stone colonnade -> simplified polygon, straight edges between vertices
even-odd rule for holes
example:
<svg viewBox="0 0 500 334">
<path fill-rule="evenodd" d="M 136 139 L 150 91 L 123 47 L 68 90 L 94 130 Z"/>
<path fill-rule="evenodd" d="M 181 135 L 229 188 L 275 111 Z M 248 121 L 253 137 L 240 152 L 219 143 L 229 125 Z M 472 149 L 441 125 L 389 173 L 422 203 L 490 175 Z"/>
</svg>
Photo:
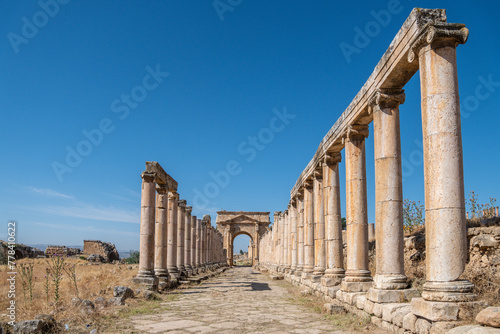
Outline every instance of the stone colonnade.
<svg viewBox="0 0 500 334">
<path fill-rule="evenodd" d="M 474 301 L 473 284 L 459 277 L 463 272 L 467 255 L 461 129 L 456 54 L 456 47 L 466 42 L 469 30 L 462 24 L 447 23 L 444 10 L 414 9 L 362 89 L 325 137 L 314 157 L 302 173 L 292 191 L 287 210 L 275 213 L 273 229 L 260 240 L 262 250 L 260 266 L 292 280 L 323 292 L 341 302 L 353 305 L 358 297 L 358 308 L 367 306 L 371 315 L 375 304 L 411 302 L 411 313 L 430 322 L 459 320 L 459 314 L 466 303 Z M 422 293 L 410 288 L 404 269 L 402 161 L 401 154 L 399 108 L 405 101 L 404 85 L 419 69 L 420 75 L 425 191 L 426 257 L 426 281 Z M 369 136 L 369 126 L 372 121 L 374 135 L 376 273 L 370 273 L 368 252 L 369 240 L 367 201 L 365 142 Z M 342 240 L 342 230 L 339 175 L 342 149 L 345 158 L 346 240 Z M 344 262 L 343 242 L 347 243 Z"/>
<path fill-rule="evenodd" d="M 146 170 L 141 175 L 142 181 L 141 204 L 139 272 L 133 279 L 136 283 L 144 285 L 153 290 L 174 286 L 180 282 L 191 279 L 196 275 L 225 265 L 225 257 L 223 251 L 223 237 L 211 224 L 211 218 L 208 214 L 199 219 L 192 214 L 192 207 L 187 205 L 186 200 L 180 200 L 177 191 L 177 182 L 169 175 L 163 169 L 157 162 L 146 162 Z"/>
</svg>

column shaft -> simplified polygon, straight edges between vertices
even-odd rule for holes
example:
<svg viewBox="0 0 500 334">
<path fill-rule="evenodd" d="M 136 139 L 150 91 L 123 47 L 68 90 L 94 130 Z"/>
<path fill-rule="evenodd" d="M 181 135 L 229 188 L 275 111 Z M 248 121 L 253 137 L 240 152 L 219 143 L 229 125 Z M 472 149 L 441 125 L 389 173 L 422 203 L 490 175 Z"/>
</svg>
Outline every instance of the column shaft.
<svg viewBox="0 0 500 334">
<path fill-rule="evenodd" d="M 138 276 L 154 276 L 154 266 L 153 261 L 155 226 L 155 178 L 154 174 L 144 172 L 141 176 L 142 178 L 141 203 L 140 241 L 139 270 Z"/>
<path fill-rule="evenodd" d="M 155 263 L 154 268 L 156 276 L 161 277 L 168 278 L 167 263 L 167 243 L 168 237 L 167 233 L 168 225 L 168 206 L 167 189 L 160 186 L 157 190 L 156 216 L 155 231 Z"/>
<path fill-rule="evenodd" d="M 179 271 L 177 267 L 177 227 L 178 205 L 178 194 L 175 192 L 168 192 L 168 225 L 167 232 L 168 236 L 167 247 L 167 268 L 169 273 L 172 278 L 178 279 L 179 275 Z"/>
<path fill-rule="evenodd" d="M 316 171 L 313 180 L 313 192 L 314 198 L 313 202 L 314 212 L 314 250 L 315 260 L 314 275 L 323 275 L 326 269 L 325 248 L 325 227 L 323 193 L 323 184 L 322 171 L 320 172 Z"/>
<path fill-rule="evenodd" d="M 306 273 L 312 273 L 314 268 L 314 220 L 313 197 L 313 190 L 310 184 L 307 184 L 304 188 L 304 270 L 302 270 Z"/>
</svg>

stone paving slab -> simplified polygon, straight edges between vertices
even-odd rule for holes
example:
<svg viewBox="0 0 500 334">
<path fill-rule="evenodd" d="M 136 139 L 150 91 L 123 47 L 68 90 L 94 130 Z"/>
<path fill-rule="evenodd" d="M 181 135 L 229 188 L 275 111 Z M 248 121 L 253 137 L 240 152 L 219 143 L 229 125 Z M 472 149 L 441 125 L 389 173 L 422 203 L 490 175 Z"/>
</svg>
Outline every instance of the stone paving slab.
<svg viewBox="0 0 500 334">
<path fill-rule="evenodd" d="M 201 284 L 191 286 L 187 289 L 180 290 L 182 293 L 176 301 L 161 303 L 169 306 L 169 310 L 155 315 L 135 316 L 129 320 L 135 329 L 143 333 L 237 333 L 294 333 L 303 334 L 344 333 L 359 333 L 355 331 L 340 331 L 321 315 L 305 307 L 291 302 L 287 290 L 277 281 L 272 280 L 249 267 L 236 267 L 215 278 Z M 376 333 L 385 333 L 382 329 Z"/>
</svg>

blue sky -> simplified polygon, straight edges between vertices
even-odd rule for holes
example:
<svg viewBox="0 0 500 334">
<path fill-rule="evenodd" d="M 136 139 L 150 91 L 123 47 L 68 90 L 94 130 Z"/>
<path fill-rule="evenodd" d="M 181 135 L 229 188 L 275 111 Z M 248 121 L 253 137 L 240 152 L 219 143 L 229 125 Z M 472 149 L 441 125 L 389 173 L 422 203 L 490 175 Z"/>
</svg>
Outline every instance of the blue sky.
<svg viewBox="0 0 500 334">
<path fill-rule="evenodd" d="M 323 137 L 365 82 L 413 7 L 446 8 L 449 22 L 465 23 L 470 30 L 469 42 L 457 48 L 459 84 L 463 112 L 462 125 L 466 192 L 477 191 L 481 204 L 498 195 L 500 184 L 498 173 L 500 74 L 498 62 L 500 47 L 495 41 L 500 6 L 497 2 L 419 1 L 336 2 L 328 1 L 249 1 L 245 0 L 195 1 L 59 1 L 13 1 L 0 3 L 0 95 L 2 118 L 0 128 L 3 144 L 0 149 L 0 219 L 5 225 L 0 231 L 0 239 L 5 239 L 8 219 L 18 220 L 18 242 L 82 245 L 84 239 L 98 239 L 115 243 L 120 250 L 139 249 L 140 174 L 147 161 L 158 161 L 179 183 L 179 195 L 193 205 L 195 215 L 210 214 L 214 223 L 217 210 L 271 211 L 285 210 L 290 190 L 313 155 Z M 404 197 L 423 202 L 424 190 L 421 145 L 420 89 L 418 74 L 406 86 L 406 102 L 401 108 Z M 340 45 L 353 44 L 358 29 L 362 31 L 381 12 L 390 10 L 389 14 L 359 52 L 346 57 Z M 368 211 L 370 223 L 374 221 L 374 190 L 373 137 L 373 132 L 367 140 Z M 248 238 L 239 237 L 234 250 L 247 249 Z M 345 208 L 345 184 L 342 176 L 342 207 Z M 346 173 L 342 162 L 340 174 Z"/>
</svg>

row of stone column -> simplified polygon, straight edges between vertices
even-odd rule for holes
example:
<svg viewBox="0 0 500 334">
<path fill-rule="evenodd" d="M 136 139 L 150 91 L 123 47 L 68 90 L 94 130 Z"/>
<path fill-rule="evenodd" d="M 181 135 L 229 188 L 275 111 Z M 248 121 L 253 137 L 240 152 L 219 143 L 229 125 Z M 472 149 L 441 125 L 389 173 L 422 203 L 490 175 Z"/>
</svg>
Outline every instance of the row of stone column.
<svg viewBox="0 0 500 334">
<path fill-rule="evenodd" d="M 141 284 L 147 285 L 154 289 L 159 284 L 164 287 L 169 284 L 175 284 L 181 280 L 221 265 L 225 264 L 222 235 L 211 224 L 211 216 L 205 215 L 202 220 L 191 214 L 193 208 L 187 205 L 186 200 L 180 200 L 179 195 L 175 189 L 168 189 L 167 185 L 156 183 L 154 173 L 142 172 L 142 182 L 140 237 L 140 250 L 139 271 L 134 280 Z"/>
<path fill-rule="evenodd" d="M 291 199 L 286 212 L 276 212 L 272 231 L 261 239 L 263 265 L 322 283 L 327 286 L 341 282 L 341 290 L 345 292 L 367 292 L 367 298 L 375 302 L 397 302 L 414 293 L 408 289 L 408 283 L 404 272 L 403 209 L 399 107 L 406 100 L 402 88 L 378 89 L 370 100 L 369 108 L 374 124 L 376 257 L 376 274 L 372 279 L 368 261 L 368 233 L 365 140 L 368 136 L 368 124 L 351 124 L 343 137 L 346 162 L 346 267 L 344 272 L 339 177 L 338 164 L 341 160 L 340 151 L 327 152 L 310 177 L 304 181 L 299 193 Z M 426 219 L 426 281 L 422 295 L 426 301 L 467 301 L 474 298 L 472 283 L 458 278 L 463 272 L 467 255 L 461 135 L 455 48 L 462 40 L 461 32 L 434 30 L 428 39 L 420 39 L 415 47 L 419 60 L 421 81 Z"/>
</svg>

